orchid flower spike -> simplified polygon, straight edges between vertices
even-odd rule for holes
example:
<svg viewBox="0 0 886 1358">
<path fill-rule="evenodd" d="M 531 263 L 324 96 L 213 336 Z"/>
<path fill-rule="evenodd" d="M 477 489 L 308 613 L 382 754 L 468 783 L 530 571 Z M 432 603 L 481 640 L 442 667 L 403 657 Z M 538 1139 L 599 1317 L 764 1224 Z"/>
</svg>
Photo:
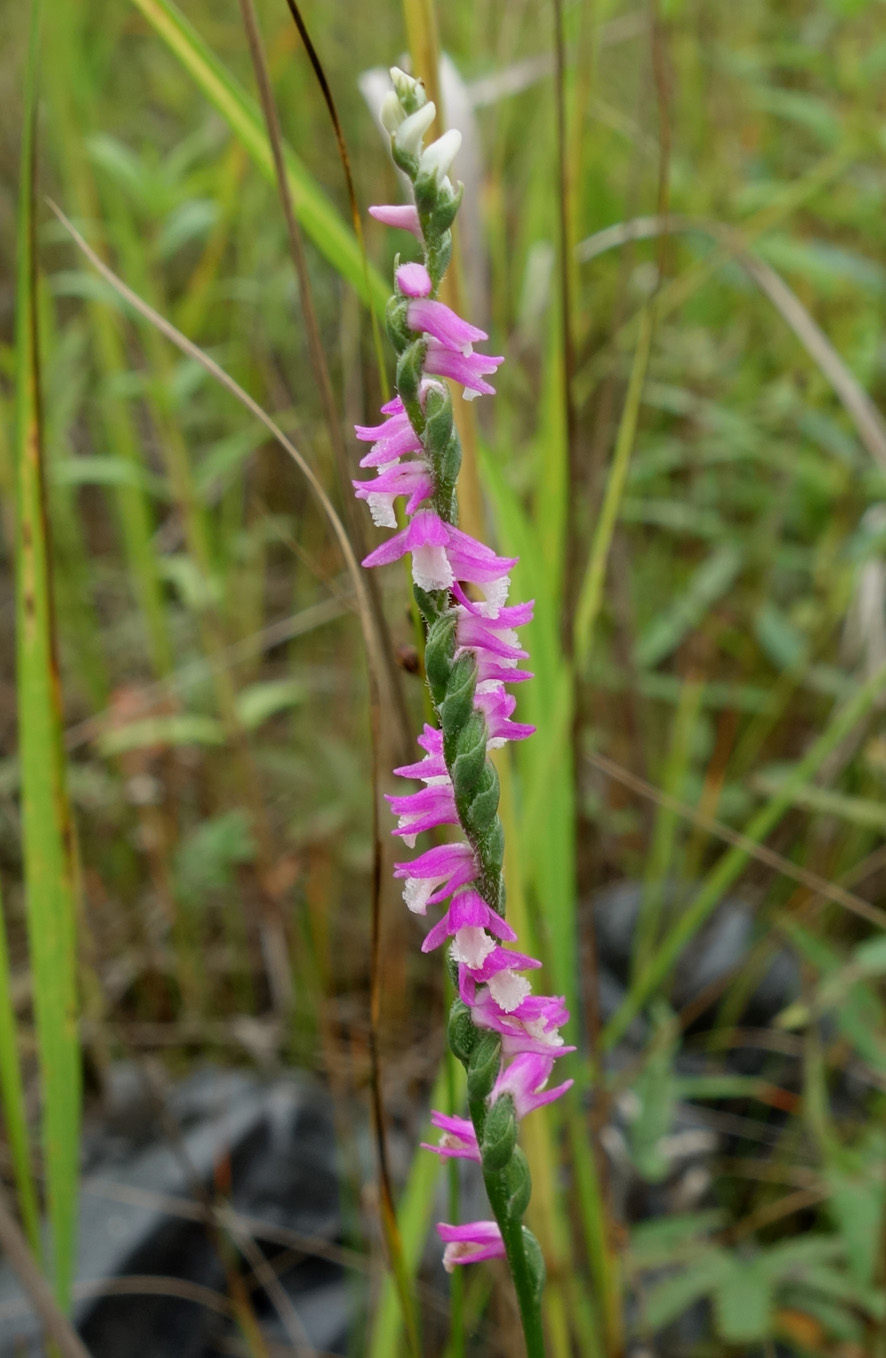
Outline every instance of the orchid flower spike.
<svg viewBox="0 0 886 1358">
<path fill-rule="evenodd" d="M 526 1162 L 517 1144 L 520 1120 L 566 1094 L 572 1082 L 553 1080 L 556 1061 L 571 1050 L 559 1032 L 569 1017 L 562 998 L 533 994 L 530 976 L 542 963 L 520 951 L 516 932 L 505 917 L 504 838 L 498 815 L 498 780 L 488 751 L 532 735 L 535 728 L 514 718 L 517 700 L 508 687 L 532 679 L 525 629 L 533 622 L 533 603 L 507 603 L 517 557 L 503 556 L 457 527 L 457 487 L 462 451 L 454 421 L 451 382 L 469 399 L 495 393 L 490 380 L 504 360 L 483 351 L 488 334 L 439 300 L 438 293 L 452 250 L 451 229 L 462 192 L 449 179 L 462 139 L 453 128 L 426 144 L 437 114 L 420 81 L 393 67 L 392 86 L 379 115 L 391 139 L 391 155 L 412 186 L 411 202 L 370 208 L 379 223 L 412 233 L 421 257 L 397 260 L 386 322 L 397 356 L 396 395 L 381 408 L 381 422 L 355 428 L 368 478 L 353 482 L 377 526 L 395 530 L 362 563 L 371 569 L 409 558 L 416 603 L 426 628 L 425 670 L 438 726 L 427 724 L 418 739 L 420 756 L 394 771 L 419 785 L 386 798 L 398 820 L 394 833 L 413 850 L 419 835 L 453 826 L 455 837 L 429 845 L 394 867 L 411 915 L 429 917 L 420 950 L 445 949 L 459 991 L 449 1019 L 449 1046 L 467 1070 L 470 1117 L 434 1111 L 431 1121 L 441 1137 L 433 1152 L 481 1164 L 493 1218 L 460 1225 L 438 1224 L 445 1268 L 505 1257 L 514 1278 L 529 1358 L 541 1358 L 539 1304 L 545 1273 L 540 1248 L 522 1221 L 531 1190 Z"/>
</svg>

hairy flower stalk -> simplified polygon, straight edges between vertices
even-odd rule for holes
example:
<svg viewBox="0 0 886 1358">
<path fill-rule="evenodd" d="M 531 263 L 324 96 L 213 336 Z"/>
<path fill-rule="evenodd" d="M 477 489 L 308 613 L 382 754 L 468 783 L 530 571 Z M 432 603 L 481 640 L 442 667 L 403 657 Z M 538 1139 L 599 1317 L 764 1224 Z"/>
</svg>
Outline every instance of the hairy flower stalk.
<svg viewBox="0 0 886 1358">
<path fill-rule="evenodd" d="M 461 384 L 465 399 L 495 392 L 488 380 L 503 360 L 474 351 L 488 336 L 436 299 L 451 253 L 451 229 L 463 192 L 447 177 L 462 138 L 453 130 L 426 146 L 422 145 L 436 114 L 420 83 L 396 68 L 380 117 L 391 138 L 393 160 L 413 185 L 413 204 L 370 208 L 373 218 L 414 235 L 422 249 L 422 260 L 398 263 L 386 321 L 397 354 L 396 397 L 382 408 L 382 423 L 356 429 L 357 438 L 371 446 L 359 465 L 375 471 L 374 479 L 353 483 L 378 526 L 398 528 L 394 505 L 402 499 L 408 523 L 368 556 L 362 564 L 371 568 L 410 555 L 415 597 L 427 628 L 426 673 L 439 727 L 426 726 L 418 741 L 423 757 L 394 772 L 422 784 L 421 789 L 388 799 L 399 823 L 395 832 L 412 849 L 420 835 L 441 826 L 459 827 L 460 840 L 427 849 L 396 867 L 406 904 L 416 915 L 446 905 L 423 942 L 423 952 L 445 945 L 458 994 L 449 1017 L 449 1046 L 466 1068 L 470 1119 L 433 1113 L 432 1122 L 441 1134 L 435 1153 L 479 1162 L 495 1220 L 439 1226 L 446 1268 L 495 1257 L 506 1257 L 515 1282 L 529 1358 L 538 1358 L 544 1351 L 540 1306 L 545 1267 L 536 1239 L 522 1223 L 532 1190 L 527 1160 L 517 1145 L 519 1120 L 563 1094 L 572 1081 L 549 1087 L 556 1058 L 568 1051 L 558 1030 L 569 1018 L 562 998 L 534 995 L 526 974 L 542 964 L 510 946 L 518 939 L 505 918 L 504 839 L 498 813 L 499 783 L 489 750 L 533 734 L 533 728 L 513 720 L 515 700 L 504 686 L 532 678 L 516 630 L 532 619 L 532 603 L 508 604 L 509 573 L 516 559 L 501 557 L 457 527 L 456 483 L 462 458 L 449 389 L 442 377 Z"/>
</svg>

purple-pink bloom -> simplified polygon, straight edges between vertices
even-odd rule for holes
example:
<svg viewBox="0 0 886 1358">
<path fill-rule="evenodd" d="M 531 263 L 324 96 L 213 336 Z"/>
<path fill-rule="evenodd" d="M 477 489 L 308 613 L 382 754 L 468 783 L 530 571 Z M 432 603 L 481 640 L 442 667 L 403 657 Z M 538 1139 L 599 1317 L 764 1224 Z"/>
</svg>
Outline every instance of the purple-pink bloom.
<svg viewBox="0 0 886 1358">
<path fill-rule="evenodd" d="M 425 752 L 424 757 L 415 763 L 398 767 L 392 771 L 398 776 L 408 778 L 416 778 L 424 780 L 449 776 L 443 754 L 442 731 L 425 723 L 423 731 L 416 741 Z"/>
<path fill-rule="evenodd" d="M 409 420 L 404 411 L 401 409 L 389 414 L 381 424 L 373 426 L 354 426 L 356 436 L 360 441 L 370 442 L 389 437 L 399 430 Z"/>
<path fill-rule="evenodd" d="M 405 455 L 423 452 L 422 446 L 407 420 L 403 429 L 392 437 L 376 441 L 360 461 L 359 465 L 364 468 L 389 466 Z"/>
<path fill-rule="evenodd" d="M 408 230 L 420 240 L 422 235 L 417 208 L 412 204 L 407 205 L 380 205 L 370 206 L 368 210 L 372 217 L 383 224 L 396 228 Z"/>
<path fill-rule="evenodd" d="M 443 1258 L 444 1268 L 449 1272 L 453 1272 L 456 1265 L 505 1257 L 505 1248 L 499 1227 L 494 1221 L 483 1220 L 456 1226 L 438 1222 L 437 1230 L 446 1247 Z"/>
<path fill-rule="evenodd" d="M 403 796 L 385 795 L 393 812 L 399 816 L 398 827 L 393 833 L 401 836 L 408 847 L 414 847 L 417 835 L 423 831 L 447 824 L 455 825 L 459 824 L 451 781 L 447 778 L 432 782 L 417 792 Z"/>
<path fill-rule="evenodd" d="M 396 534 L 367 556 L 362 564 L 366 567 L 388 564 L 399 559 L 407 552 L 413 553 L 413 578 L 420 587 L 427 590 L 451 588 L 456 580 L 479 585 L 489 601 L 499 607 L 505 602 L 510 581 L 508 573 L 518 558 L 500 558 L 488 547 L 443 521 L 434 510 L 426 509 L 417 512 L 406 529 Z"/>
<path fill-rule="evenodd" d="M 452 349 L 432 338 L 428 344 L 425 361 L 425 370 L 434 375 L 451 378 L 463 386 L 465 399 L 469 399 L 478 394 L 495 394 L 495 389 L 484 380 L 485 376 L 494 372 L 503 360 L 502 356 L 495 357 L 476 353 L 467 355 Z"/>
<path fill-rule="evenodd" d="M 483 660 L 495 657 L 507 667 L 516 669 L 516 660 L 528 658 L 528 652 L 517 645 L 517 632 L 497 618 L 488 618 L 460 607 L 455 610 L 457 615 L 456 634 L 456 645 L 461 650 L 473 649 L 482 668 Z"/>
<path fill-rule="evenodd" d="M 422 945 L 422 951 L 427 952 L 441 945 L 450 937 L 455 936 L 454 955 L 456 961 L 472 965 L 467 958 L 478 948 L 486 957 L 496 946 L 490 934 L 497 938 L 513 942 L 517 936 L 505 919 L 488 905 L 475 889 L 467 888 L 454 895 L 448 911 L 429 932 Z M 488 945 L 482 944 L 475 934 L 486 934 Z M 475 931 L 463 935 L 463 931 Z"/>
<path fill-rule="evenodd" d="M 488 679 L 478 682 L 475 692 L 474 705 L 485 717 L 489 733 L 488 748 L 497 748 L 503 746 L 507 740 L 517 740 L 526 738 L 535 732 L 535 727 L 510 720 L 516 706 L 516 698 L 507 692 L 501 680 Z"/>
<path fill-rule="evenodd" d="M 456 843 L 435 847 L 419 855 L 413 861 L 395 864 L 394 876 L 405 881 L 403 897 L 408 908 L 415 913 L 425 915 L 428 904 L 440 903 L 455 890 L 473 881 L 477 872 L 473 849 L 466 843 Z"/>
<path fill-rule="evenodd" d="M 397 521 L 393 506 L 395 499 L 407 495 L 406 514 L 412 514 L 424 500 L 433 496 L 435 484 L 433 476 L 425 463 L 416 459 L 403 463 L 395 460 L 379 468 L 376 480 L 367 482 L 353 481 L 356 497 L 367 501 L 374 525 L 385 527 L 397 527 Z"/>
<path fill-rule="evenodd" d="M 506 1012 L 512 1012 L 529 994 L 532 988 L 526 979 L 518 975 L 519 971 L 540 968 L 541 962 L 526 955 L 501 947 L 496 947 L 490 950 L 479 966 L 459 965 L 459 996 L 465 1004 L 474 1005 L 477 985 L 488 983 L 490 991 L 501 1008 Z"/>
<path fill-rule="evenodd" d="M 524 1053 L 516 1056 L 497 1078 L 490 1097 L 490 1104 L 506 1093 L 513 1097 L 517 1117 L 521 1119 L 531 1112 L 561 1097 L 575 1082 L 570 1079 L 551 1089 L 545 1088 L 554 1066 L 554 1056 L 532 1053 Z"/>
<path fill-rule="evenodd" d="M 402 294 L 410 298 L 427 298 L 432 290 L 432 282 L 429 274 L 423 263 L 409 262 L 398 267 L 395 273 L 395 279 L 397 287 Z"/>
<path fill-rule="evenodd" d="M 470 598 L 457 582 L 453 587 L 453 594 L 461 607 L 461 611 L 485 622 L 492 628 L 514 628 L 525 625 L 532 620 L 534 612 L 534 600 L 515 605 L 498 605 L 488 602 L 478 602 Z"/>
<path fill-rule="evenodd" d="M 360 441 L 373 443 L 372 449 L 361 460 L 360 465 L 364 467 L 383 465 L 405 454 L 424 451 L 421 442 L 413 429 L 406 413 L 401 409 L 393 413 L 381 424 L 374 426 L 355 426 L 355 434 Z"/>
<path fill-rule="evenodd" d="M 448 554 L 456 580 L 478 585 L 483 591 L 488 601 L 500 607 L 505 602 L 510 584 L 509 572 L 519 559 L 498 557 L 489 547 L 456 528 L 449 527 Z"/>
<path fill-rule="evenodd" d="M 502 1038 L 502 1049 L 505 1057 L 525 1052 L 532 1052 L 544 1055 L 559 1055 L 574 1051 L 574 1047 L 565 1047 L 558 1029 L 568 1021 L 569 1015 L 563 997 L 528 995 L 511 1011 L 504 1011 L 488 989 L 482 989 L 476 994 L 472 1008 L 472 1017 L 476 1026 L 498 1032 Z"/>
<path fill-rule="evenodd" d="M 415 514 L 407 528 L 396 534 L 367 556 L 362 563 L 364 567 L 388 564 L 401 558 L 407 551 L 412 553 L 412 571 L 414 582 L 427 591 L 449 588 L 455 580 L 446 550 L 452 531 L 433 510 L 422 510 Z"/>
<path fill-rule="evenodd" d="M 446 305 L 438 301 L 428 299 L 412 300 L 407 307 L 407 323 L 411 330 L 428 334 L 447 348 L 466 356 L 472 355 L 472 344 L 488 339 L 485 332 L 465 321 Z M 409 294 L 415 298 L 419 294 Z"/>
<path fill-rule="evenodd" d="M 459 1157 L 481 1162 L 480 1152 L 475 1131 L 469 1119 L 452 1115 L 446 1115 L 436 1111 L 431 1112 L 431 1124 L 442 1132 L 437 1146 L 427 1143 L 421 1143 L 422 1148 L 430 1150 L 445 1158 Z"/>
</svg>

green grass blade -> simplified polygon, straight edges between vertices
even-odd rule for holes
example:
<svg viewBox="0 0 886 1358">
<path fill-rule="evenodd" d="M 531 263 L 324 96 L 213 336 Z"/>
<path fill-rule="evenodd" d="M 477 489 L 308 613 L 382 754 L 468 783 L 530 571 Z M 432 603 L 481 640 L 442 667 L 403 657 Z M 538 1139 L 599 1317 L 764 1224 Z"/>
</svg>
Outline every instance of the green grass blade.
<svg viewBox="0 0 886 1358">
<path fill-rule="evenodd" d="M 628 994 L 605 1028 L 601 1039 L 604 1049 L 611 1049 L 623 1035 L 646 1001 L 664 981 L 686 947 L 739 876 L 750 856 L 746 848 L 735 846 L 723 855 L 708 875 L 698 892 L 669 931 L 654 958 L 633 983 Z M 830 724 L 791 771 L 774 797 L 753 816 L 744 833 L 747 839 L 759 844 L 767 837 L 794 803 L 799 791 L 816 776 L 829 756 L 867 715 L 886 688 L 886 667 L 876 672 L 836 714 Z"/>
<path fill-rule="evenodd" d="M 2 1099 L 3 1121 L 8 1141 L 20 1211 L 28 1241 L 35 1256 L 40 1256 L 39 1209 L 33 1176 L 21 1070 L 18 1056 L 17 1027 L 12 995 L 12 979 L 8 954 L 5 922 L 0 899 L 0 1095 Z"/>
<path fill-rule="evenodd" d="M 66 1310 L 70 1298 L 75 1252 L 80 1104 L 80 1070 L 76 1018 L 74 855 L 61 737 L 60 690 L 53 635 L 50 563 L 44 493 L 37 329 L 37 268 L 35 246 L 35 126 L 39 9 L 33 8 L 22 145 L 18 238 L 18 281 L 16 315 L 16 413 L 17 511 L 16 612 L 19 745 L 27 916 L 42 1096 L 42 1132 L 51 1231 L 54 1287 L 59 1305 Z"/>
<path fill-rule="evenodd" d="M 158 570 L 158 556 L 151 543 L 154 526 L 152 506 L 143 480 L 144 460 L 137 430 L 127 403 L 109 396 L 106 389 L 113 376 L 127 372 L 129 365 L 115 315 L 94 296 L 87 296 L 86 305 L 96 360 L 102 376 L 99 399 L 95 404 L 97 447 L 105 441 L 122 476 L 115 489 L 122 537 L 128 561 L 131 584 L 142 614 L 155 675 L 167 675 L 173 667 L 173 653 L 164 606 L 163 587 Z M 51 75 L 47 91 L 54 116 L 53 125 L 60 171 L 67 201 L 84 221 L 98 221 L 103 216 L 91 166 L 83 148 L 84 129 L 89 127 L 94 92 L 88 82 L 89 63 L 84 50 L 87 30 L 86 17 L 77 7 L 64 6 L 56 12 L 46 50 Z"/>
<path fill-rule="evenodd" d="M 273 158 L 262 118 L 258 109 L 171 0 L 132 0 L 189 73 L 229 126 L 267 180 L 274 183 Z M 366 268 L 355 234 L 345 224 L 323 191 L 291 148 L 284 144 L 284 155 L 289 185 L 298 219 L 308 236 L 336 271 L 351 284 L 359 296 L 382 317 L 390 290 L 375 268 Z"/>
<path fill-rule="evenodd" d="M 680 817 L 672 804 L 661 803 L 657 806 L 655 821 L 643 884 L 643 894 L 634 937 L 631 961 L 631 973 L 633 977 L 640 975 L 655 950 L 665 899 L 666 887 L 672 868 L 675 846 L 681 830 Z M 683 790 L 683 782 L 691 762 L 692 740 L 704 687 L 698 680 L 690 677 L 684 683 L 674 722 L 671 744 L 664 770 L 663 792 L 678 800 Z"/>
<path fill-rule="evenodd" d="M 580 674 L 590 655 L 594 628 L 601 605 L 607 560 L 626 480 L 630 457 L 634 444 L 652 338 L 652 317 L 650 307 L 642 312 L 638 338 L 624 408 L 617 435 L 615 451 L 608 477 L 602 506 L 592 543 L 590 556 L 579 594 L 574 625 L 574 641 L 577 667 Z"/>
</svg>

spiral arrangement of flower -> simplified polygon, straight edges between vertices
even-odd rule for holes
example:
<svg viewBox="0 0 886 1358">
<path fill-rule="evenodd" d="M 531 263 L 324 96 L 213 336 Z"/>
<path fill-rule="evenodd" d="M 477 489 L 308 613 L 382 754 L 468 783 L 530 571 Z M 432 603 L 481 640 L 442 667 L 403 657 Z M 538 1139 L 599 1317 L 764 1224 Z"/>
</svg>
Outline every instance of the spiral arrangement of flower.
<svg viewBox="0 0 886 1358">
<path fill-rule="evenodd" d="M 517 936 L 505 918 L 504 837 L 498 814 L 499 783 L 489 750 L 532 735 L 534 728 L 513 720 L 516 700 L 505 686 L 532 678 L 516 629 L 532 620 L 532 603 L 508 604 L 509 572 L 515 563 L 458 529 L 456 487 L 462 456 L 446 377 L 462 386 L 465 399 L 495 392 L 488 380 L 503 360 L 474 351 L 487 337 L 435 297 L 451 256 L 451 228 L 463 194 L 447 177 L 462 139 L 455 129 L 423 147 L 436 113 L 420 82 L 395 68 L 380 118 L 390 135 L 393 160 L 411 182 L 413 203 L 369 208 L 373 218 L 414 234 L 422 249 L 423 260 L 398 264 L 387 314 L 388 330 L 397 355 L 396 397 L 382 407 L 383 423 L 356 429 L 357 438 L 372 445 L 359 465 L 375 470 L 375 479 L 353 483 L 378 526 L 398 528 L 393 504 L 403 496 L 408 524 L 365 558 L 364 567 L 379 566 L 410 555 L 415 598 L 426 626 L 425 667 L 439 727 L 427 725 L 418 740 L 423 758 L 394 772 L 424 784 L 420 790 L 389 798 L 403 843 L 414 849 L 419 835 L 442 826 L 459 827 L 461 839 L 428 849 L 396 867 L 406 905 L 422 916 L 431 907 L 449 905 L 424 939 L 423 952 L 445 945 L 458 992 L 449 1020 L 449 1046 L 466 1068 L 469 1119 L 433 1112 L 432 1123 L 442 1134 L 434 1152 L 480 1164 L 494 1219 L 439 1227 L 446 1268 L 495 1257 L 506 1257 L 514 1280 L 530 1358 L 543 1353 L 540 1305 L 545 1273 L 541 1250 L 523 1221 L 531 1190 L 528 1162 L 517 1144 L 518 1124 L 527 1114 L 561 1096 L 572 1081 L 548 1088 L 556 1058 L 568 1052 L 559 1030 L 569 1017 L 562 998 L 534 994 L 526 974 L 542 964 L 512 948 Z"/>
</svg>

